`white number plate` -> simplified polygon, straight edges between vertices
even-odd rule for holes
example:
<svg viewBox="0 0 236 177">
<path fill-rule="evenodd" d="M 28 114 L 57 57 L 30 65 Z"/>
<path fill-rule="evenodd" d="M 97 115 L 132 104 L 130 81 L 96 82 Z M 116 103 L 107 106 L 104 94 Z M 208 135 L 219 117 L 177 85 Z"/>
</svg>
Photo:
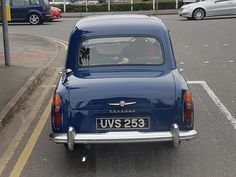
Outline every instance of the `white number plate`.
<svg viewBox="0 0 236 177">
<path fill-rule="evenodd" d="M 97 129 L 132 129 L 149 129 L 149 117 L 141 117 L 143 118 L 138 117 L 135 117 L 131 118 L 98 118 L 96 119 Z"/>
</svg>

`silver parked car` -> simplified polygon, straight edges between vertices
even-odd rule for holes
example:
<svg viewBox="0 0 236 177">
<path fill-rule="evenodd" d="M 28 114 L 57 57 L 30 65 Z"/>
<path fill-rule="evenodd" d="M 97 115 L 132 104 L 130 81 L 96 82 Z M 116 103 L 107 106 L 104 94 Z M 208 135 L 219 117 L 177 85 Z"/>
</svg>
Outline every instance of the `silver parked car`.
<svg viewBox="0 0 236 177">
<path fill-rule="evenodd" d="M 204 18 L 204 17 L 215 16 L 234 15 L 236 15 L 236 0 L 207 0 L 205 1 L 204 1 L 193 3 L 187 5 L 183 5 L 180 9 L 179 11 L 179 15 L 188 19 L 193 19 L 200 20 Z"/>
</svg>

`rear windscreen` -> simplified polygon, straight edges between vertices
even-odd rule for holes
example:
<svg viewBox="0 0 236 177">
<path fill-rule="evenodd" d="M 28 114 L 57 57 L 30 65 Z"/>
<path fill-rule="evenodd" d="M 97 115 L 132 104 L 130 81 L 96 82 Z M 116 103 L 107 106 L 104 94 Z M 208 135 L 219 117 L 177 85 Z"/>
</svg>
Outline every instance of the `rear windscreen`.
<svg viewBox="0 0 236 177">
<path fill-rule="evenodd" d="M 163 53 L 162 46 L 159 40 L 155 38 L 149 37 L 108 37 L 104 38 L 96 38 L 85 40 L 82 44 L 80 48 L 79 53 L 78 62 L 80 66 L 89 66 L 110 65 L 133 65 L 137 64 L 142 65 L 160 65 L 164 63 Z"/>
</svg>

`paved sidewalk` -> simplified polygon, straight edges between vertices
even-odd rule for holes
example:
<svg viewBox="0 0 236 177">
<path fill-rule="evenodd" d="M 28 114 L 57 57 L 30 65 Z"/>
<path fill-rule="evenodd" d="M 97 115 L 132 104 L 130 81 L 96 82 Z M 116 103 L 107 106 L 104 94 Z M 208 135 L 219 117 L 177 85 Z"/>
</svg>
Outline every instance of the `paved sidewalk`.
<svg viewBox="0 0 236 177">
<path fill-rule="evenodd" d="M 9 35 L 11 66 L 5 66 L 3 49 L 2 34 L 0 37 L 0 86 L 0 131 L 6 124 L 13 115 L 17 110 L 21 104 L 25 101 L 27 96 L 33 89 L 38 83 L 46 70 L 45 68 L 58 52 L 58 49 L 55 44 L 46 39 L 40 37 L 24 35 L 10 34 Z"/>
<path fill-rule="evenodd" d="M 87 16 L 96 15 L 100 15 L 117 14 L 136 14 L 153 15 L 169 15 L 178 14 L 178 10 L 174 9 L 169 9 L 165 10 L 159 10 L 155 11 L 157 10 L 143 11 L 124 11 L 108 12 L 79 12 L 69 13 L 71 12 L 66 13 L 62 13 L 63 18 L 78 18 Z"/>
</svg>

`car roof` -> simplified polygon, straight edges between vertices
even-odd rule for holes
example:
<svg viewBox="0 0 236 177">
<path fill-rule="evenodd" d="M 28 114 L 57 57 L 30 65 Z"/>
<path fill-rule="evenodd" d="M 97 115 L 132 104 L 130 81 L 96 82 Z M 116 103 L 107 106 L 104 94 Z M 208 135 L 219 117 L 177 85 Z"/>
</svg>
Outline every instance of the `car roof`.
<svg viewBox="0 0 236 177">
<path fill-rule="evenodd" d="M 122 23 L 125 20 L 133 21 L 134 19 L 136 22 L 138 21 L 149 20 L 153 20 L 154 17 L 156 21 L 157 20 L 161 23 L 163 22 L 158 18 L 152 16 L 150 17 L 146 15 L 132 14 L 118 14 L 120 15 L 115 14 L 113 15 L 103 15 L 91 16 L 85 17 L 78 21 L 79 22 L 75 25 L 77 26 L 81 24 L 82 23 L 89 23 L 98 21 L 103 24 L 104 23 L 110 22 L 114 20 L 118 21 Z"/>
<path fill-rule="evenodd" d="M 164 24 L 159 18 L 151 16 L 151 17 L 145 15 L 127 14 L 122 14 L 120 15 L 105 15 L 91 16 L 83 18 L 77 22 L 76 26 L 75 24 L 74 32 L 79 31 L 89 32 L 90 35 L 94 34 L 95 35 L 111 35 L 138 34 L 156 35 L 156 32 L 159 31 L 160 35 L 166 33 L 166 28 Z"/>
<path fill-rule="evenodd" d="M 77 65 L 77 61 L 76 59 L 79 54 L 79 50 L 78 49 L 83 41 L 92 38 L 108 37 L 113 36 L 111 37 L 118 36 L 129 36 L 133 37 L 138 36 L 145 36 L 154 37 L 158 39 L 162 45 L 165 57 L 167 59 L 163 67 L 172 69 L 177 67 L 175 61 L 168 31 L 162 21 L 156 17 L 151 17 L 144 15 L 137 15 L 131 14 L 125 15 L 121 15 L 102 15 L 85 17 L 78 21 L 73 30 L 70 37 L 68 50 L 67 55 L 66 67 L 76 71 Z"/>
</svg>

